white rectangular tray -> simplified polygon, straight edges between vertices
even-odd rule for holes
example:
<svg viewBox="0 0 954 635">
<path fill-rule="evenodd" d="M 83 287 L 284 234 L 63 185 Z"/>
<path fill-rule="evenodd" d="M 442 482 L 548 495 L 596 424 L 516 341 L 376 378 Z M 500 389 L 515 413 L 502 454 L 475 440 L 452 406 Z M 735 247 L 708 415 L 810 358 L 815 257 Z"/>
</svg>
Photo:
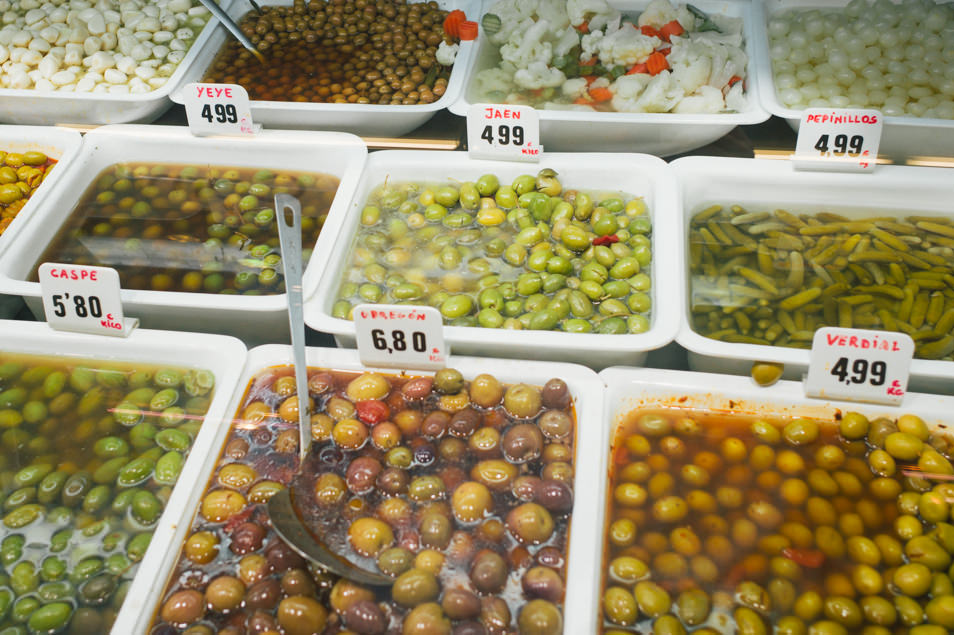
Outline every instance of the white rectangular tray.
<svg viewBox="0 0 954 635">
<path fill-rule="evenodd" d="M 666 164 L 656 157 L 632 154 L 546 154 L 538 165 L 504 161 L 471 160 L 465 152 L 416 151 L 382 151 L 371 155 L 315 294 L 305 301 L 305 322 L 313 329 L 334 334 L 340 346 L 354 347 L 354 323 L 331 315 L 341 277 L 350 265 L 351 248 L 365 202 L 371 190 L 385 181 L 436 182 L 474 180 L 486 173 L 496 173 L 504 183 L 522 174 L 534 174 L 542 168 L 552 168 L 559 174 L 565 188 L 617 190 L 644 197 L 652 219 L 652 312 L 649 331 L 641 334 L 610 335 L 450 326 L 443 330 L 452 353 L 530 359 L 546 359 L 579 363 L 594 367 L 623 363 L 640 365 L 648 351 L 663 347 L 675 338 L 681 299 L 677 291 L 677 279 L 670 277 L 676 265 L 673 248 L 676 240 L 675 221 L 678 214 L 674 193 L 675 183 Z"/>
<path fill-rule="evenodd" d="M 251 100 L 252 120 L 271 128 L 337 130 L 365 136 L 401 136 L 424 124 L 438 111 L 448 107 L 462 91 L 464 71 L 472 54 L 472 43 L 463 43 L 457 56 L 444 95 L 432 103 L 413 105 L 347 104 Z M 223 44 L 232 37 L 221 24 L 198 49 L 197 57 L 187 70 L 182 84 L 201 81 Z M 478 0 L 436 0 L 441 9 L 463 9 L 470 20 L 476 19 Z M 247 2 L 234 2 L 227 12 L 236 21 L 253 8 Z M 268 0 L 258 3 L 263 6 L 291 6 L 294 0 Z M 171 99 L 182 104 L 182 98 L 174 93 Z"/>
<path fill-rule="evenodd" d="M 689 351 L 689 365 L 694 370 L 748 375 L 752 361 L 773 361 L 785 363 L 787 379 L 799 379 L 807 369 L 810 350 L 804 349 L 725 342 L 705 337 L 691 329 L 687 249 L 689 219 L 708 204 L 739 204 L 754 210 L 783 208 L 794 213 L 832 211 L 850 216 L 908 214 L 951 216 L 950 200 L 954 200 L 954 179 L 947 169 L 900 166 L 878 166 L 872 174 L 831 173 L 795 170 L 789 161 L 700 157 L 685 157 L 671 163 L 679 181 L 682 212 L 679 218 L 678 264 L 683 302 L 677 341 Z M 954 394 L 954 362 L 916 359 L 912 361 L 909 388 L 918 391 Z"/>
<path fill-rule="evenodd" d="M 746 84 L 747 108 L 740 113 L 706 114 L 583 112 L 539 109 L 541 143 L 547 151 L 638 152 L 660 156 L 668 156 L 689 151 L 713 142 L 727 134 L 738 125 L 750 125 L 764 122 L 769 116 L 760 103 L 753 48 L 752 3 L 746 0 L 699 0 L 692 3 L 703 11 L 743 18 L 743 32 L 748 60 Z M 477 71 L 495 63 L 496 49 L 481 32 L 476 42 L 476 49 L 469 62 L 460 96 L 449 107 L 454 114 L 464 116 L 477 97 L 473 85 Z M 621 12 L 635 12 L 646 8 L 650 0 L 617 0 L 609 3 Z M 494 0 L 484 0 L 481 15 L 489 10 Z"/>
<path fill-rule="evenodd" d="M 226 407 L 233 395 L 247 354 L 244 344 L 235 338 L 224 336 L 136 329 L 126 339 L 55 331 L 46 324 L 21 321 L 0 321 L 0 351 L 109 362 L 145 363 L 151 365 L 165 365 L 210 370 L 215 376 L 214 395 L 201 428 L 191 448 L 172 494 L 153 531 L 153 537 L 130 587 L 124 605 L 141 606 L 143 599 L 155 585 L 155 570 L 165 554 L 172 550 L 181 510 L 201 473 L 202 463 L 212 451 L 215 435 L 223 420 L 230 421 L 230 412 Z M 113 633 L 126 633 L 120 628 L 114 628 Z"/>
<path fill-rule="evenodd" d="M 600 584 L 593 550 L 599 546 L 601 527 L 592 522 L 602 504 L 602 499 L 588 495 L 591 490 L 606 478 L 595 460 L 603 444 L 603 385 L 593 371 L 577 365 L 461 357 L 454 357 L 448 367 L 457 368 L 468 380 L 483 372 L 492 374 L 503 383 L 527 383 L 539 385 L 556 376 L 566 381 L 574 402 L 576 413 L 574 504 L 569 534 L 564 608 L 564 631 L 567 635 L 590 632 L 590 607 L 580 599 L 588 596 Z M 230 422 L 227 417 L 215 430 L 215 438 L 200 470 L 192 482 L 196 484 L 178 510 L 178 521 L 172 544 L 152 570 L 151 588 L 146 596 L 130 596 L 117 618 L 113 633 L 136 634 L 145 632 L 152 619 L 203 495 L 205 486 L 217 463 L 230 430 Z M 293 364 L 291 347 L 267 344 L 251 350 L 243 373 L 226 412 L 235 413 L 242 404 L 249 381 L 259 372 L 267 367 Z M 355 351 L 324 348 L 307 348 L 307 366 L 346 371 L 374 370 L 362 366 Z M 395 373 L 393 369 L 380 369 L 381 373 Z M 412 371 L 416 375 L 429 375 L 433 373 Z"/>
<path fill-rule="evenodd" d="M 340 186 L 304 273 L 303 290 L 306 295 L 316 285 L 365 161 L 367 148 L 359 138 L 345 133 L 266 130 L 249 137 L 195 137 L 184 127 L 118 125 L 99 128 L 85 135 L 81 151 L 73 166 L 18 233 L 18 239 L 0 255 L 0 293 L 24 296 L 34 315 L 43 316 L 39 284 L 25 281 L 37 260 L 70 214 L 79 196 L 103 169 L 118 162 L 194 163 L 214 165 L 256 167 L 332 174 L 340 179 Z M 230 334 L 256 341 L 288 341 L 287 295 L 249 296 L 125 289 L 121 293 L 126 316 L 139 317 L 144 327 L 192 330 Z"/>
</svg>

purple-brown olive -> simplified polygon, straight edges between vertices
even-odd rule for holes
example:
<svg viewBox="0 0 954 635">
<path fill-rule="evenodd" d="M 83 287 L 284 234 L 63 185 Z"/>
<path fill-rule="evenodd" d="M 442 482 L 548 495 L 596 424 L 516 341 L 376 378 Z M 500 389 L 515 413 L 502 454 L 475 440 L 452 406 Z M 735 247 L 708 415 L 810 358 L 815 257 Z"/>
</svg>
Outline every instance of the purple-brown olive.
<svg viewBox="0 0 954 635">
<path fill-rule="evenodd" d="M 194 590 L 182 590 L 172 594 L 163 605 L 160 613 L 163 620 L 170 623 L 184 626 L 201 619 L 205 612 L 205 600 L 201 592 Z"/>
<path fill-rule="evenodd" d="M 558 572 L 554 569 L 542 566 L 530 567 L 524 575 L 521 582 L 524 593 L 531 598 L 541 598 L 556 603 L 562 602 L 564 591 L 564 583 Z"/>
<path fill-rule="evenodd" d="M 293 568 L 304 568 L 305 562 L 302 557 L 281 540 L 275 540 L 265 549 L 265 557 L 272 570 L 276 573 L 282 573 L 287 570 Z"/>
<path fill-rule="evenodd" d="M 530 502 L 535 500 L 539 486 L 541 482 L 540 477 L 525 475 L 517 478 L 513 481 L 512 490 L 513 495 L 518 499 L 525 502 Z"/>
<path fill-rule="evenodd" d="M 426 415 L 421 425 L 420 432 L 425 439 L 432 440 L 436 440 L 442 438 L 446 433 L 451 417 L 448 413 L 438 410 L 436 410 Z"/>
<path fill-rule="evenodd" d="M 484 549 L 475 556 L 470 572 L 470 577 L 475 589 L 484 594 L 492 594 L 500 592 L 506 583 L 509 573 L 507 563 L 501 555 L 493 551 Z"/>
<path fill-rule="evenodd" d="M 504 433 L 501 444 L 504 456 L 513 463 L 520 464 L 536 459 L 541 455 L 544 441 L 543 436 L 539 428 L 533 424 L 519 424 L 511 427 Z"/>
<path fill-rule="evenodd" d="M 453 528 L 452 524 L 449 518 L 443 514 L 435 512 L 428 512 L 421 520 L 419 527 L 421 544 L 436 549 L 443 550 L 449 543 Z"/>
<path fill-rule="evenodd" d="M 261 610 L 257 610 L 248 618 L 247 625 L 247 631 L 248 635 L 256 635 L 268 633 L 272 633 L 278 630 L 278 621 L 269 613 Z"/>
<path fill-rule="evenodd" d="M 434 381 L 432 377 L 420 377 L 409 380 L 402 387 L 401 392 L 405 399 L 412 401 L 420 400 L 428 396 L 431 392 Z"/>
<path fill-rule="evenodd" d="M 376 459 L 371 457 L 363 456 L 352 460 L 347 469 L 346 474 L 346 480 L 348 488 L 351 492 L 357 495 L 365 494 L 374 489 L 375 482 L 382 470 L 382 464 Z"/>
<path fill-rule="evenodd" d="M 229 548 L 232 552 L 241 555 L 257 550 L 262 546 L 266 533 L 266 529 L 259 524 L 251 521 L 240 524 L 232 533 Z"/>
<path fill-rule="evenodd" d="M 452 635 L 487 635 L 488 631 L 480 622 L 469 620 L 455 623 L 453 628 Z"/>
<path fill-rule="evenodd" d="M 535 501 L 547 509 L 559 513 L 568 512 L 572 509 L 573 503 L 573 493 L 569 485 L 564 482 L 555 480 L 542 480 L 537 489 Z"/>
<path fill-rule="evenodd" d="M 339 614 L 342 614 L 355 603 L 364 600 L 373 601 L 374 595 L 372 591 L 366 588 L 345 579 L 340 579 L 334 585 L 331 590 L 328 601 L 332 609 Z"/>
<path fill-rule="evenodd" d="M 311 395 L 322 395 L 333 390 L 334 390 L 335 384 L 334 378 L 330 373 L 324 372 L 319 372 L 308 378 L 308 388 Z"/>
<path fill-rule="evenodd" d="M 407 472 L 398 468 L 392 467 L 387 467 L 377 476 L 377 487 L 383 492 L 390 495 L 398 495 L 406 492 L 410 478 Z"/>
<path fill-rule="evenodd" d="M 304 569 L 294 568 L 287 571 L 283 574 L 280 582 L 282 590 L 287 596 L 298 595 L 304 595 L 309 596 L 315 593 L 316 587 L 314 582 L 309 574 Z"/>
<path fill-rule="evenodd" d="M 260 609 L 266 611 L 270 611 L 277 605 L 281 595 L 281 586 L 277 579 L 271 577 L 257 582 L 248 588 L 245 598 L 246 606 L 251 609 Z"/>
<path fill-rule="evenodd" d="M 450 420 L 448 427 L 449 433 L 458 438 L 468 438 L 476 430 L 480 423 L 481 417 L 479 413 L 472 408 L 468 407 L 454 413 Z"/>
<path fill-rule="evenodd" d="M 554 378 L 547 381 L 544 385 L 541 391 L 541 399 L 544 406 L 551 409 L 566 409 L 570 402 L 570 397 L 567 385 L 564 381 L 558 378 Z"/>
<path fill-rule="evenodd" d="M 385 632 L 387 627 L 387 622 L 383 612 L 378 604 L 370 600 L 361 600 L 351 605 L 342 615 L 345 625 L 351 630 L 361 635 L 378 635 Z"/>
<path fill-rule="evenodd" d="M 565 564 L 565 560 L 563 552 L 558 548 L 551 546 L 544 546 L 536 554 L 535 558 L 540 565 L 557 569 L 561 569 Z"/>
<path fill-rule="evenodd" d="M 481 603 L 479 597 L 467 589 L 457 588 L 445 590 L 441 603 L 443 609 L 446 615 L 454 620 L 476 619 L 480 615 Z"/>
</svg>

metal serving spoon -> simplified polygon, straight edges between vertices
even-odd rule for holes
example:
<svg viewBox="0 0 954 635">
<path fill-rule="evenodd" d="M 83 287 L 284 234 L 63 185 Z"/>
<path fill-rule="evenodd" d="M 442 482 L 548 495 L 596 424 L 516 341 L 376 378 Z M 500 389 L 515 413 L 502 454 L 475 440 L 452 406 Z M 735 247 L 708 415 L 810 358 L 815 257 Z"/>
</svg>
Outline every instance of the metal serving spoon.
<svg viewBox="0 0 954 635">
<path fill-rule="evenodd" d="M 242 31 L 236 22 L 213 0 L 199 0 L 199 2 L 207 8 L 230 32 L 237 40 L 259 60 L 262 64 L 266 64 L 266 60 L 262 54 Z M 252 1 L 252 5 L 261 13 L 261 9 Z"/>
<path fill-rule="evenodd" d="M 303 468 L 312 443 L 309 407 L 302 294 L 301 217 L 301 207 L 298 199 L 288 194 L 276 194 L 275 199 L 276 218 L 278 225 L 287 296 L 297 391 L 299 398 L 299 473 Z M 290 488 L 285 488 L 271 497 L 266 506 L 274 529 L 289 546 L 303 557 L 341 576 L 362 584 L 377 586 L 389 586 L 394 582 L 390 577 L 361 568 L 330 550 L 323 542 L 306 528 L 293 504 Z"/>
</svg>

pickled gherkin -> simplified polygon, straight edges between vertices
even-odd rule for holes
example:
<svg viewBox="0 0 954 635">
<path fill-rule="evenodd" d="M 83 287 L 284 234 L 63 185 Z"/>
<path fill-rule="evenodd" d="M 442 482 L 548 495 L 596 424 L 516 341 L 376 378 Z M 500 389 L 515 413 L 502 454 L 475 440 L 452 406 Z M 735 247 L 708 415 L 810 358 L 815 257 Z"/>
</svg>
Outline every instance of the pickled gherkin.
<svg viewBox="0 0 954 635">
<path fill-rule="evenodd" d="M 720 341 L 810 349 L 815 329 L 828 326 L 873 329 L 903 332 L 914 338 L 916 358 L 954 360 L 954 218 L 909 215 L 849 216 L 828 212 L 797 214 L 784 210 L 750 210 L 739 205 L 712 205 L 695 213 L 691 220 L 688 237 L 691 326 L 700 334 Z"/>
<path fill-rule="evenodd" d="M 0 353 L 0 400 L 3 410 L 0 478 L 0 631 L 29 633 L 108 632 L 151 535 L 193 442 L 194 430 L 208 407 L 189 406 L 194 416 L 176 418 L 173 425 L 167 413 L 180 384 L 184 384 L 180 400 L 201 399 L 206 405 L 214 389 L 214 375 L 204 370 L 109 363 Z"/>
<path fill-rule="evenodd" d="M 333 317 L 350 320 L 353 307 L 363 302 L 426 305 L 439 309 L 446 324 L 495 328 L 607 333 L 642 333 L 650 328 L 652 317 L 652 222 L 647 203 L 640 197 L 618 191 L 569 189 L 555 171 L 546 167 L 537 174 L 522 174 L 511 180 L 489 173 L 471 181 L 404 183 L 385 182 L 372 190 L 363 206 L 348 265 L 341 280 L 332 311 Z"/>
</svg>

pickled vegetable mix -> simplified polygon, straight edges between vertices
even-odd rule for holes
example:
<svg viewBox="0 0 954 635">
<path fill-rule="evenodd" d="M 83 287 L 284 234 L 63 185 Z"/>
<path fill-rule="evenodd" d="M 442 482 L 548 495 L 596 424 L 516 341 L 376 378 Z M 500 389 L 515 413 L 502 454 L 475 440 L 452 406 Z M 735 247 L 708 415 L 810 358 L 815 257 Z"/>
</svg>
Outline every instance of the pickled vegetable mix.
<svg viewBox="0 0 954 635">
<path fill-rule="evenodd" d="M 613 334 L 642 333 L 650 329 L 651 307 L 652 222 L 644 199 L 620 192 L 569 189 L 553 169 L 545 168 L 536 175 L 523 174 L 507 184 L 494 174 L 485 174 L 475 181 L 435 183 L 385 183 L 373 190 L 362 211 L 349 268 L 344 275 L 332 313 L 337 318 L 350 320 L 353 307 L 363 302 L 425 304 L 439 308 L 447 324 L 494 328 L 551 330 Z"/>
<path fill-rule="evenodd" d="M 39 151 L 15 152 L 0 151 L 0 234 L 2 234 L 42 183 L 52 167 L 56 164 L 56 160 Z"/>
<path fill-rule="evenodd" d="M 653 0 L 640 14 L 620 14 L 604 0 L 565 3 L 548 0 L 499 0 L 490 6 L 483 19 L 485 45 L 492 49 L 476 75 L 471 102 L 526 104 L 543 109 L 613 112 L 660 113 L 711 113 L 744 111 L 745 107 L 744 85 L 748 57 L 744 51 L 741 19 L 705 12 L 692 5 Z"/>
<path fill-rule="evenodd" d="M 171 493 L 209 405 L 215 382 L 209 371 L 83 361 L 4 354 L 0 356 L 0 495 L 3 507 L 0 547 L 0 630 L 37 633 L 65 632 L 90 634 L 108 632 L 148 546 L 156 524 Z"/>
<path fill-rule="evenodd" d="M 673 408 L 629 412 L 620 422 L 613 442 L 601 608 L 603 634 L 635 633 L 815 633 L 827 635 L 854 633 L 950 633 L 954 627 L 954 585 L 951 567 L 954 546 L 951 439 L 932 431 L 918 415 L 870 418 L 856 412 L 838 413 L 833 421 L 798 418 L 768 417 Z"/>
<path fill-rule="evenodd" d="M 228 633 L 244 628 L 254 632 L 321 633 L 345 629 L 360 634 L 400 633 L 422 635 L 476 632 L 562 634 L 567 544 L 573 504 L 576 427 L 573 399 L 565 382 L 554 377 L 541 387 L 524 384 L 506 385 L 487 373 L 466 380 L 458 370 L 445 369 L 432 376 L 412 377 L 309 369 L 309 397 L 314 403 L 311 452 L 298 472 L 298 397 L 291 367 L 273 367 L 260 372 L 252 381 L 188 535 L 182 554 L 158 610 L 153 635 L 193 627 Z M 365 587 L 307 563 L 272 531 L 264 506 L 270 496 L 285 486 L 310 531 L 345 559 L 394 579 L 390 587 Z"/>
</svg>

